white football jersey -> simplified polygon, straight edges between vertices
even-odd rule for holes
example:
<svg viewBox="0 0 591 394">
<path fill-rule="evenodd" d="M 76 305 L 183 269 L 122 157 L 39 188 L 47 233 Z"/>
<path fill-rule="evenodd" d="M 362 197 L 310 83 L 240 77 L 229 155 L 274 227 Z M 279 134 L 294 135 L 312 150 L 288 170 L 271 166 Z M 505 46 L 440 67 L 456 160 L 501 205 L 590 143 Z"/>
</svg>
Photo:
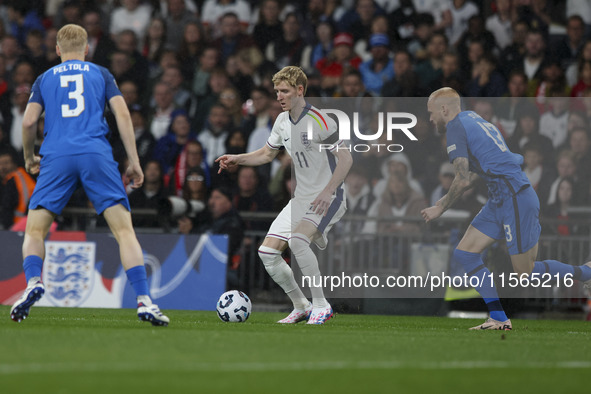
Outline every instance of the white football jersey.
<svg viewBox="0 0 591 394">
<path fill-rule="evenodd" d="M 272 149 L 279 149 L 282 145 L 292 158 L 297 185 L 294 195 L 298 198 L 314 200 L 326 186 L 330 180 L 337 163 L 337 158 L 332 153 L 337 147 L 345 148 L 342 140 L 338 139 L 338 132 L 336 122 L 316 107 L 307 104 L 298 120 L 292 120 L 288 111 L 283 112 L 277 117 L 266 144 Z M 308 133 L 311 129 L 311 139 Z M 340 188 L 342 193 L 343 184 Z"/>
</svg>

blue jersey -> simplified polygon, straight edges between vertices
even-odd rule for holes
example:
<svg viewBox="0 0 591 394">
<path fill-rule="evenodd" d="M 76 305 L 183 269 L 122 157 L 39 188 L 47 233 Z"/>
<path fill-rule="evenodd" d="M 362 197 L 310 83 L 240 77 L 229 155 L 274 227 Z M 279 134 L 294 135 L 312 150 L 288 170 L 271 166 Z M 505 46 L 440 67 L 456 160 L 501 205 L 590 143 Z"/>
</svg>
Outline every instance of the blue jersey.
<svg viewBox="0 0 591 394">
<path fill-rule="evenodd" d="M 29 102 L 39 103 L 45 110 L 44 140 L 40 151 L 40 155 L 54 157 L 59 156 L 92 153 L 111 154 L 111 147 L 106 137 L 109 131 L 104 115 L 105 103 L 113 97 L 121 94 L 112 75 L 104 68 L 91 63 L 77 60 L 69 60 L 50 69 L 38 77 L 33 86 Z"/>
<path fill-rule="evenodd" d="M 486 181 L 491 199 L 495 202 L 499 202 L 507 195 L 514 195 L 529 185 L 529 180 L 521 168 L 524 159 L 521 155 L 510 152 L 502 136 L 497 127 L 485 120 L 473 111 L 462 111 L 447 124 L 447 150 L 450 162 L 459 157 L 468 158 L 470 171 L 475 172 Z"/>
</svg>

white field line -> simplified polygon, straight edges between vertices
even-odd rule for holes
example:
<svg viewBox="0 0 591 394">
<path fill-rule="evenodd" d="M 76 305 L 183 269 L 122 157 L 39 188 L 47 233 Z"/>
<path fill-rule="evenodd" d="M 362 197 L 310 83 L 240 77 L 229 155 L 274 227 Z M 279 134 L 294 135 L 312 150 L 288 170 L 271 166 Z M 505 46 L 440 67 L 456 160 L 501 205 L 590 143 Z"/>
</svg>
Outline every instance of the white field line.
<svg viewBox="0 0 591 394">
<path fill-rule="evenodd" d="M 168 366 L 164 364 L 153 365 L 122 363 L 113 363 L 109 362 L 101 363 L 92 362 L 88 363 L 79 362 L 57 363 L 34 363 L 0 364 L 0 375 L 6 375 L 40 373 L 110 372 L 242 372 L 291 371 L 326 370 L 363 370 L 380 369 L 387 370 L 408 369 L 431 370 L 448 370 L 457 369 L 464 370 L 487 369 L 523 368 L 532 369 L 544 368 L 575 369 L 591 369 L 591 361 L 536 362 L 522 363 L 516 363 L 504 361 L 485 361 L 479 360 L 467 361 L 458 361 L 437 362 L 425 363 L 413 363 L 398 361 L 367 361 L 345 362 L 336 361 L 314 362 L 286 362 L 224 363 L 187 363 L 179 365 Z"/>
</svg>

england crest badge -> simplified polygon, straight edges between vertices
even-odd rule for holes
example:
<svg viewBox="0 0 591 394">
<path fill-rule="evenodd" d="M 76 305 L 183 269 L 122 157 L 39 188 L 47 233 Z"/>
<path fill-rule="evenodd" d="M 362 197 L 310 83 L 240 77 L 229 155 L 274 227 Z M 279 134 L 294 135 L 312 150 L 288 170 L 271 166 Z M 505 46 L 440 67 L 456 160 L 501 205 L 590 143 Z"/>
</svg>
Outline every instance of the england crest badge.
<svg viewBox="0 0 591 394">
<path fill-rule="evenodd" d="M 46 243 L 46 258 L 43 271 L 43 279 L 46 289 L 46 297 L 53 305 L 58 306 L 76 307 L 82 304 L 89 296 L 92 290 L 94 279 L 94 273 L 96 244 L 93 242 L 63 242 L 51 241 Z"/>
</svg>

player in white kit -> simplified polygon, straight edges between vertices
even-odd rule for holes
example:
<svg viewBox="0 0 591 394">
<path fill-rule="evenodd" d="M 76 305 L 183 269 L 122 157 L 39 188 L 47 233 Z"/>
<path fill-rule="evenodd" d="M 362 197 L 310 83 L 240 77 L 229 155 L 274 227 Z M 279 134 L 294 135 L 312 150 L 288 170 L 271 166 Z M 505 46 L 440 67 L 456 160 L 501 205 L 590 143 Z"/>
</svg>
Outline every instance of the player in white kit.
<svg viewBox="0 0 591 394">
<path fill-rule="evenodd" d="M 339 139 L 336 123 L 320 110 L 306 103 L 304 96 L 307 85 L 307 77 L 300 67 L 287 66 L 274 75 L 272 82 L 283 111 L 277 118 L 265 146 L 254 152 L 237 155 L 224 155 L 215 160 L 220 163 L 220 171 L 239 165 L 258 166 L 272 161 L 283 146 L 292 158 L 297 185 L 293 198 L 279 214 L 272 224 L 258 253 L 268 273 L 278 285 L 282 287 L 293 303 L 295 309 L 278 323 L 291 324 L 306 320 L 311 324 L 322 324 L 332 317 L 333 312 L 323 293 L 318 261 L 310 246 L 313 241 L 322 249 L 326 248 L 328 230 L 344 215 L 346 209 L 343 182 L 352 164 L 352 158 L 343 141 Z M 281 256 L 288 244 L 297 261 L 303 276 L 311 279 L 312 304 L 305 296 L 295 280 L 293 272 Z"/>
</svg>

